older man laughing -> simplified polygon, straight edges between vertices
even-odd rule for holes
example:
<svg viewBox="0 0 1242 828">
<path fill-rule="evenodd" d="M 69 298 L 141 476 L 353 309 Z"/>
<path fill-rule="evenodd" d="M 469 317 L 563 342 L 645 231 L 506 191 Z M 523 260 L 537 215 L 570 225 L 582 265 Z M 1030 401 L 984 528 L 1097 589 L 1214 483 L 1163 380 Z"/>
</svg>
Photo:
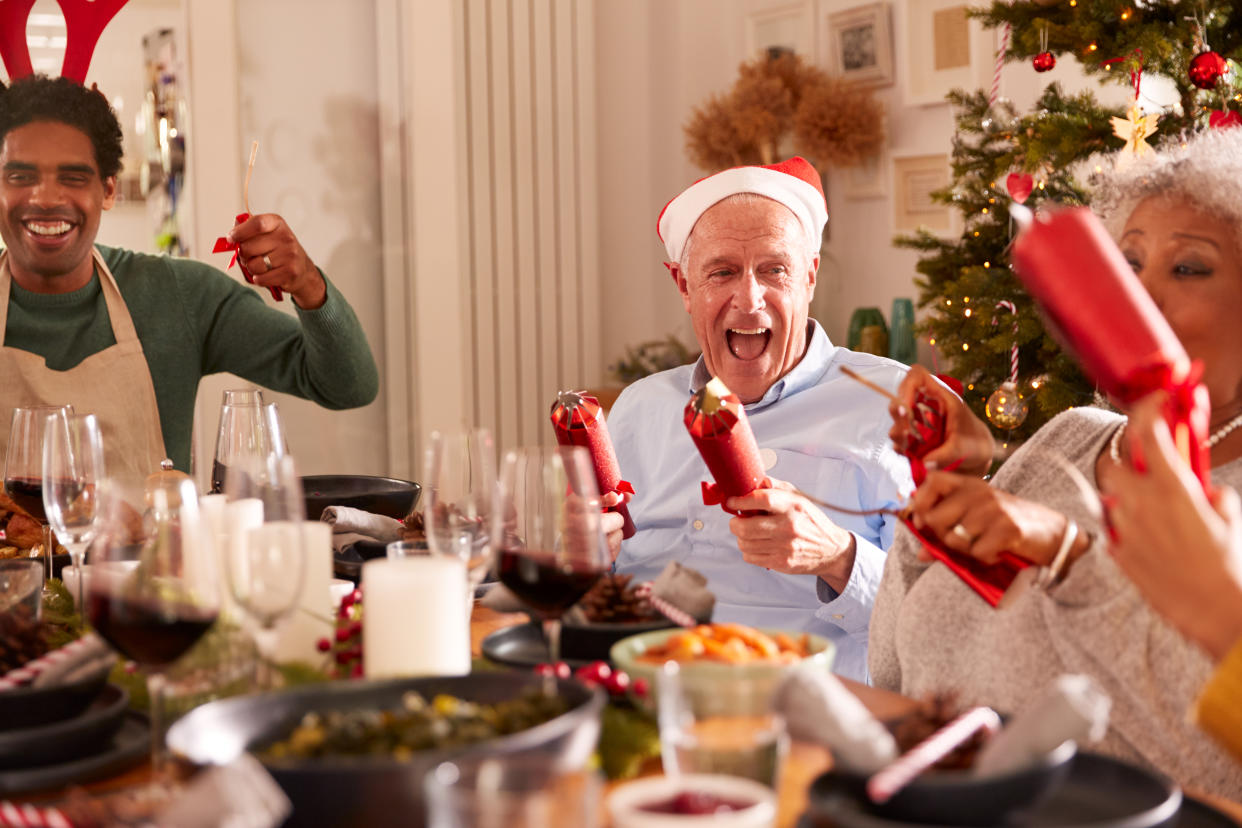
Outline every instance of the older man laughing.
<svg viewBox="0 0 1242 828">
<path fill-rule="evenodd" d="M 912 485 L 908 463 L 891 449 L 884 400 L 841 373 L 843 365 L 886 387 L 897 387 L 906 369 L 897 362 L 833 346 L 821 326 L 808 318 L 819 262 L 819 244 L 828 215 L 818 173 L 801 157 L 773 165 L 734 168 L 698 181 L 667 204 L 657 225 L 671 260 L 667 264 L 703 352 L 698 362 L 648 377 L 627 388 L 608 420 L 622 470 L 638 492 L 630 506 L 638 532 L 622 544 L 615 566 L 640 578 L 652 578 L 672 559 L 705 573 L 717 598 L 715 619 L 819 634 L 835 641 L 837 672 L 864 681 L 867 677 L 866 646 L 871 608 L 895 525 L 886 515 L 851 516 L 825 512 L 798 492 L 856 511 L 893 506 Z M 707 474 L 681 421 L 686 399 L 715 375 L 742 399 L 773 486 L 726 502 L 731 509 L 759 513 L 737 518 L 701 501 L 699 483 Z"/>
</svg>

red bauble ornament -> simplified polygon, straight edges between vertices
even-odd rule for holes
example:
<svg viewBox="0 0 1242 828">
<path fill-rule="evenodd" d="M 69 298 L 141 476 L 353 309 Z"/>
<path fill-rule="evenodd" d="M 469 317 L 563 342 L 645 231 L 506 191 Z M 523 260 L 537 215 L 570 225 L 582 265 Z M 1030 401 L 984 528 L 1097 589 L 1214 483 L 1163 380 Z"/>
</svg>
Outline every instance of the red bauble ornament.
<svg viewBox="0 0 1242 828">
<path fill-rule="evenodd" d="M 1190 63 L 1188 74 L 1191 81 L 1198 88 L 1208 90 L 1215 88 L 1220 79 L 1229 71 L 1228 62 L 1219 54 L 1213 51 L 1204 51 L 1193 58 Z"/>
<path fill-rule="evenodd" d="M 1033 59 L 1033 64 L 1035 71 L 1043 73 L 1054 68 L 1056 63 L 1056 59 L 1052 53 L 1047 50 L 1036 55 Z"/>
</svg>

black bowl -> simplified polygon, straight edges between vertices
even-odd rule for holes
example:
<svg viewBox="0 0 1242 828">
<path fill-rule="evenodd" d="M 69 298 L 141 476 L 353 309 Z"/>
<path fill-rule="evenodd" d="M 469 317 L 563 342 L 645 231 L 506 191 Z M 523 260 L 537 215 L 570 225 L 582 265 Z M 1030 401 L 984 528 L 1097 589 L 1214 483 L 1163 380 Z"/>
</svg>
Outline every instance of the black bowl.
<svg viewBox="0 0 1242 828">
<path fill-rule="evenodd" d="M 568 659 L 591 661 L 600 660 L 609 661 L 612 646 L 622 639 L 643 633 L 677 626 L 667 619 L 638 622 L 575 622 L 567 619 L 562 623 L 561 634 L 561 655 Z"/>
<path fill-rule="evenodd" d="M 408 763 L 386 758 L 341 757 L 332 759 L 264 761 L 266 766 L 294 805 L 288 826 L 313 825 L 422 826 L 424 821 L 423 776 L 441 762 L 459 756 L 517 753 L 549 759 L 559 771 L 583 769 L 595 750 L 604 699 L 602 693 L 574 681 L 559 681 L 558 690 L 572 705 L 567 713 L 528 730 L 458 749 L 419 752 Z M 396 707 L 404 693 L 413 689 L 428 697 L 443 693 L 478 702 L 494 702 L 512 698 L 540 684 L 541 679 L 530 673 L 496 673 L 454 677 L 337 682 L 276 693 L 240 697 L 206 704 L 189 713 L 170 728 L 166 741 L 173 753 L 197 765 L 225 763 L 247 749 L 262 748 L 290 730 L 308 711 Z"/>
<path fill-rule="evenodd" d="M 843 793 L 856 802 L 864 804 L 868 812 L 894 822 L 960 826 L 993 826 L 1002 824 L 1009 813 L 1028 808 L 1037 803 L 1063 782 L 1069 773 L 1076 751 L 1075 743 L 1068 741 L 1033 764 L 1008 773 L 982 778 L 976 777 L 967 771 L 930 771 L 918 777 L 883 804 L 871 803 L 866 791 L 868 776 L 841 769 L 835 769 L 817 778 L 811 786 L 809 797 L 812 813 L 817 814 L 817 803 L 828 812 L 834 797 Z"/>
<path fill-rule="evenodd" d="M 418 483 L 393 478 L 359 475 L 320 475 L 302 477 L 307 520 L 318 521 L 327 506 L 346 506 L 400 520 L 410 514 L 417 502 L 421 489 Z"/>
<path fill-rule="evenodd" d="M 0 697 L 0 733 L 17 728 L 31 728 L 75 717 L 84 711 L 104 689 L 109 673 L 109 667 L 103 666 L 92 674 L 72 682 L 48 687 L 25 687 L 5 692 Z"/>
</svg>

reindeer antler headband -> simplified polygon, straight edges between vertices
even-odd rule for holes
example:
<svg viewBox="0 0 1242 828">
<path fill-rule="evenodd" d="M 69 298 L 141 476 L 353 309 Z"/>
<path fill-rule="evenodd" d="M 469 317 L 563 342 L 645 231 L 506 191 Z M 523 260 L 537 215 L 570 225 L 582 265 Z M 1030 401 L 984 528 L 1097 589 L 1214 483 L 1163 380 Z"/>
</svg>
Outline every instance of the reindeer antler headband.
<svg viewBox="0 0 1242 828">
<path fill-rule="evenodd" d="M 65 17 L 67 41 L 61 76 L 84 85 L 88 68 L 99 38 L 107 25 L 128 0 L 57 0 Z M 26 35 L 28 19 L 35 0 L 0 0 L 0 53 L 11 81 L 33 74 L 33 70 Z"/>
</svg>

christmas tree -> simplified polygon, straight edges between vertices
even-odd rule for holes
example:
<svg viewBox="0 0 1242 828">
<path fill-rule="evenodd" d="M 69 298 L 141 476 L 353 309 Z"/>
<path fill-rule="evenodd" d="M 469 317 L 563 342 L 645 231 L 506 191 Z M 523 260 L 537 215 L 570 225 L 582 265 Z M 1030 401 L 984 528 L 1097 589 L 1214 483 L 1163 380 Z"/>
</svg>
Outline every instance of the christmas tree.
<svg viewBox="0 0 1242 828">
<path fill-rule="evenodd" d="M 1035 306 L 1009 268 L 1008 248 L 1015 231 L 1008 211 L 1012 200 L 1035 209 L 1048 202 L 1075 205 L 1087 203 L 1089 177 L 1111 158 L 1080 169 L 1091 155 L 1143 151 L 1154 123 L 1150 141 L 1176 140 L 1188 131 L 1238 122 L 1239 91 L 1233 58 L 1242 46 L 1242 19 L 1234 20 L 1233 4 L 1195 5 L 1176 2 L 1132 3 L 1104 0 L 1023 1 L 1011 5 L 1002 1 L 972 13 L 988 27 L 1003 29 L 1004 60 L 1037 72 L 1051 68 L 1058 56 L 1075 55 L 1086 73 L 1105 83 L 1125 83 L 1134 89 L 1134 105 L 1122 108 L 1103 107 L 1090 92 L 1067 96 L 1056 83 L 1046 88 L 1031 113 L 1019 114 L 1006 102 L 984 93 L 952 92 L 957 125 L 952 154 L 953 184 L 935 197 L 962 212 L 964 230 L 960 239 L 946 240 L 927 232 L 898 238 L 896 244 L 923 252 L 918 268 L 919 305 L 926 309 L 922 330 L 951 363 L 950 373 L 964 382 L 966 402 L 1006 440 L 1022 440 L 1063 409 L 1092 402 L 1095 391 L 1046 330 Z M 1140 80 L 1147 74 L 1163 74 L 1176 86 L 1177 102 L 1163 112 L 1143 112 L 1137 105 Z M 1001 387 L 1016 374 L 1015 388 Z"/>
</svg>

